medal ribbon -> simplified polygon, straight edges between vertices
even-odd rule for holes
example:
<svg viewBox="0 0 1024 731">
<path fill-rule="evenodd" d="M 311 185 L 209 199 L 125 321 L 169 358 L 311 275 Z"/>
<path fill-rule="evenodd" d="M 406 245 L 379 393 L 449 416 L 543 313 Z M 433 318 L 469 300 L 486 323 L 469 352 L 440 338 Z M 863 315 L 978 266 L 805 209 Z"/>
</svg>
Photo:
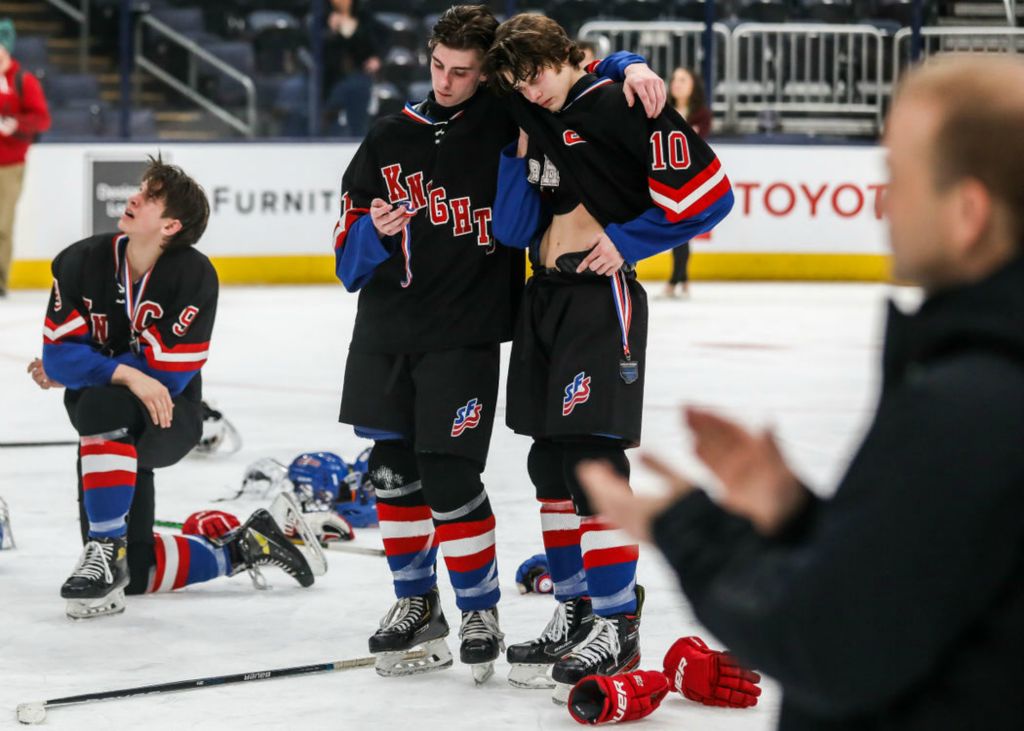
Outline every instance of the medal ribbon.
<svg viewBox="0 0 1024 731">
<path fill-rule="evenodd" d="M 143 300 L 145 291 L 152 271 L 152 267 L 144 274 L 140 281 L 137 294 L 134 293 L 130 269 L 127 256 L 127 243 L 124 248 L 121 265 L 122 271 L 122 281 L 124 292 L 125 311 L 128 317 L 130 329 L 133 335 L 132 339 L 135 343 L 139 334 L 135 329 L 135 316 L 139 306 Z"/>
<path fill-rule="evenodd" d="M 620 272 L 616 272 L 611 278 L 612 293 L 621 333 L 623 352 L 626 359 L 630 360 L 629 336 L 632 314 L 632 306 L 631 299 L 624 275 Z"/>
</svg>

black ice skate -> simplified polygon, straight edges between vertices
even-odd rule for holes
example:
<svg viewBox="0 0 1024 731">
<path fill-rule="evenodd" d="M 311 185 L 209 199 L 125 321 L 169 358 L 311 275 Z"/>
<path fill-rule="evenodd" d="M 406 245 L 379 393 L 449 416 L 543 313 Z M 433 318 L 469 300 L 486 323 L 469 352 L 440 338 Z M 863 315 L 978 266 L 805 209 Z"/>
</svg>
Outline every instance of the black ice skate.
<svg viewBox="0 0 1024 731">
<path fill-rule="evenodd" d="M 462 622 L 459 633 L 461 642 L 460 651 L 460 662 L 470 665 L 475 682 L 479 685 L 487 681 L 494 674 L 494 662 L 505 647 L 503 640 L 505 635 L 499 629 L 497 607 L 488 609 L 462 612 Z"/>
<path fill-rule="evenodd" d="M 232 576 L 246 569 L 257 588 L 267 588 L 267 584 L 259 570 L 259 566 L 270 565 L 278 567 L 297 580 L 302 587 L 310 587 L 314 582 L 314 574 L 304 554 L 289 539 L 267 510 L 259 508 L 239 528 L 226 536 L 223 544 L 228 548 L 232 567 Z"/>
<path fill-rule="evenodd" d="M 640 619 L 644 597 L 644 588 L 638 585 L 636 589 L 637 607 L 635 614 L 619 614 L 606 617 L 596 616 L 590 633 L 576 649 L 556 662 L 552 668 L 552 678 L 556 685 L 552 698 L 555 703 L 564 705 L 573 686 L 584 677 L 590 675 L 615 675 L 636 669 L 640 661 L 639 634 Z"/>
<path fill-rule="evenodd" d="M 67 600 L 66 612 L 68 617 L 78 620 L 123 613 L 125 606 L 124 589 L 130 580 L 128 568 L 125 537 L 117 538 L 94 538 L 86 543 L 76 568 L 61 588 L 61 597 Z"/>
<path fill-rule="evenodd" d="M 445 640 L 449 632 L 449 626 L 443 614 L 437 589 L 436 586 L 424 595 L 399 598 L 380 622 L 380 628 L 369 640 L 369 651 L 377 657 L 375 668 L 377 673 L 384 677 L 402 676 L 426 673 L 450 667 L 453 663 L 452 656 Z"/>
<path fill-rule="evenodd" d="M 511 685 L 526 689 L 554 688 L 556 683 L 549 677 L 552 665 L 586 639 L 591 631 L 594 619 L 590 599 L 586 597 L 579 597 L 557 605 L 555 612 L 541 636 L 533 640 L 509 646 L 506 657 L 510 665 L 508 680 Z"/>
</svg>

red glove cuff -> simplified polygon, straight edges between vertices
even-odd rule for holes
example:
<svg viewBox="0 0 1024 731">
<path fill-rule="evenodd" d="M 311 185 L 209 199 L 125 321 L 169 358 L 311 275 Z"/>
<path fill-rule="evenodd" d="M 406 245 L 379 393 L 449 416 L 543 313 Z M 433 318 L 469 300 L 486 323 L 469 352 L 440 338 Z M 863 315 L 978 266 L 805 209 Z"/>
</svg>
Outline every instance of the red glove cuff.
<svg viewBox="0 0 1024 731">
<path fill-rule="evenodd" d="M 578 723 L 593 725 L 604 723 L 615 723 L 640 719 L 652 713 L 660 704 L 669 691 L 669 684 L 664 675 L 656 671 L 635 671 L 614 676 L 588 676 L 579 681 L 570 692 L 568 703 L 569 712 Z"/>
</svg>

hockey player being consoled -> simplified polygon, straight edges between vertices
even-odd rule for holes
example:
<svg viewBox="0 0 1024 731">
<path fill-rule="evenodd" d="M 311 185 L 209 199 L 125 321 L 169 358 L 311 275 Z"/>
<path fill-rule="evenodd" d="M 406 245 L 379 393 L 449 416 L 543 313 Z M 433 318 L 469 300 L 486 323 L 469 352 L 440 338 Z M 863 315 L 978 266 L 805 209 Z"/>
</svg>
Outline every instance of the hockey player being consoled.
<svg viewBox="0 0 1024 731">
<path fill-rule="evenodd" d="M 197 444 L 202 433 L 201 372 L 209 350 L 218 299 L 218 277 L 208 258 L 193 248 L 205 230 L 210 210 L 204 190 L 180 169 L 152 158 L 138 192 L 130 197 L 118 224 L 121 234 L 99 234 L 68 246 L 51 263 L 54 280 L 43 331 L 43 356 L 29 364 L 29 374 L 42 389 L 65 386 L 64 404 L 80 439 L 78 468 L 81 529 L 85 545 L 79 564 L 60 590 L 70 617 L 78 619 L 122 612 L 125 594 L 166 591 L 268 563 L 281 567 L 305 586 L 314 580 L 305 557 L 288 541 L 266 511 L 260 510 L 234 532 L 224 519 L 188 521 L 198 536 L 154 536 L 154 469 L 175 464 Z"/>
<path fill-rule="evenodd" d="M 538 639 L 508 647 L 511 683 L 528 687 L 556 683 L 555 700 L 563 702 L 573 684 L 590 674 L 611 675 L 631 670 L 639 663 L 639 625 L 644 593 L 636 583 L 637 546 L 630 538 L 593 514 L 574 474 L 581 460 L 605 460 L 627 478 L 630 466 L 623 449 L 640 443 L 647 330 L 646 294 L 635 276 L 633 264 L 711 229 L 730 211 L 733 200 L 730 184 L 712 151 L 672 108 L 651 119 L 627 105 L 620 85 L 587 73 L 579 64 L 583 55 L 556 22 L 540 15 L 517 15 L 501 25 L 484 65 L 490 83 L 510 96 L 522 134 L 502 153 L 493 233 L 502 244 L 529 249 L 533 270 L 514 337 L 508 382 L 507 423 L 514 431 L 534 438 L 527 465 L 539 501 L 544 543 L 558 606 L 554 618 Z"/>
<path fill-rule="evenodd" d="M 505 104 L 480 86 L 483 56 L 493 39 L 497 21 L 486 5 L 454 6 L 439 17 L 429 43 L 433 91 L 427 99 L 375 123 L 343 175 L 341 216 L 334 233 L 337 276 L 349 291 L 362 290 L 345 370 L 340 421 L 354 426 L 359 435 L 375 440 L 368 471 L 376 492 L 381 531 L 397 600 L 368 644 L 382 676 L 427 672 L 453 664 L 445 639 L 449 631 L 436 587 L 435 562 L 440 546 L 462 616 L 460 657 L 480 683 L 490 675 L 503 643 L 496 610 L 500 594 L 495 550 L 495 520 L 482 480 L 494 418 L 499 375 L 499 344 L 511 338 L 514 313 L 524 277 L 522 256 L 496 243 L 491 229 L 500 150 L 516 137 L 517 129 Z M 664 85 L 633 54 L 622 54 L 601 66 L 621 76 L 646 73 L 652 85 L 637 89 L 642 100 Z"/>
</svg>

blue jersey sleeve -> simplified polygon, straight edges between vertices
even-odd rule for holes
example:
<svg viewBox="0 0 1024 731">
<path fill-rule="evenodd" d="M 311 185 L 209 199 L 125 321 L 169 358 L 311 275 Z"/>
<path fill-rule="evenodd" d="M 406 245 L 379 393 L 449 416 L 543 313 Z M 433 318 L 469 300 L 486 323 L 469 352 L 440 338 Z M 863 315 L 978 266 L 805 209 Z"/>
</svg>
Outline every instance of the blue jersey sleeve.
<svg viewBox="0 0 1024 731">
<path fill-rule="evenodd" d="M 604 230 L 625 260 L 632 264 L 661 252 L 671 249 L 713 229 L 729 212 L 733 206 L 734 199 L 731 188 L 702 211 L 673 223 L 662 208 L 652 207 L 637 218 L 622 224 L 611 224 Z"/>
<path fill-rule="evenodd" d="M 633 64 L 647 64 L 646 59 L 640 55 L 625 51 L 618 51 L 603 59 L 593 62 L 587 66 L 587 71 L 617 81 L 624 81 L 626 68 Z"/>
<path fill-rule="evenodd" d="M 78 293 L 77 278 L 80 274 L 81 263 L 67 260 L 74 257 L 65 250 L 55 258 L 51 266 L 53 282 L 43 328 L 42 361 L 47 377 L 71 389 L 75 389 L 108 384 L 117 365 L 113 359 L 103 355 L 93 341 L 91 323 L 87 316 L 88 312 Z"/>
<path fill-rule="evenodd" d="M 353 218 L 344 236 L 343 244 L 335 248 L 336 275 L 349 292 L 359 291 L 371 278 L 378 265 L 390 258 L 396 244 L 397 236 L 380 238 L 369 214 L 364 214 Z"/>
<path fill-rule="evenodd" d="M 497 190 L 494 207 L 493 230 L 496 239 L 505 246 L 521 249 L 527 249 L 541 225 L 546 225 L 546 217 L 539 191 L 529 183 L 527 171 L 527 159 L 516 157 L 516 145 L 514 142 L 501 152 Z"/>
</svg>

